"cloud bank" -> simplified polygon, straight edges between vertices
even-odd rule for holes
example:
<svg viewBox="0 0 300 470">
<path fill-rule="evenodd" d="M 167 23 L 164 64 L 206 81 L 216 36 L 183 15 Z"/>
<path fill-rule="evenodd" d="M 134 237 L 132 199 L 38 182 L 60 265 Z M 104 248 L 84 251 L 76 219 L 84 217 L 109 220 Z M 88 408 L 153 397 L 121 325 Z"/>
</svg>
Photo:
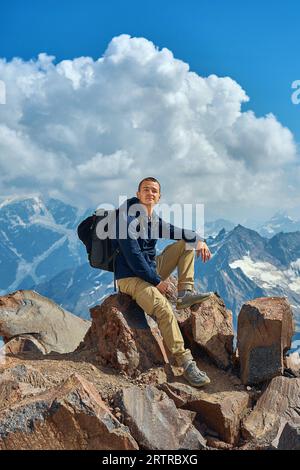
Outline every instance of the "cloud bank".
<svg viewBox="0 0 300 470">
<path fill-rule="evenodd" d="M 249 100 L 241 86 L 229 77 L 201 76 L 189 70 L 189 65 L 175 58 L 169 49 L 160 50 L 151 42 L 143 38 L 133 38 L 125 34 L 112 39 L 103 56 L 97 60 L 87 57 L 80 57 L 55 64 L 55 58 L 42 52 L 36 60 L 26 61 L 16 58 L 9 62 L 0 58 L 0 78 L 6 85 L 6 105 L 0 105 L 0 196 L 37 191 L 82 206 L 97 205 L 102 202 L 117 202 L 119 194 L 135 195 L 137 183 L 145 176 L 153 175 L 162 182 L 163 202 L 205 203 L 207 218 L 221 216 L 236 219 L 246 214 L 272 213 L 279 208 L 294 207 L 299 196 L 300 168 L 296 145 L 292 133 L 279 122 L 273 114 L 257 118 L 253 111 L 242 111 L 241 106 Z"/>
</svg>

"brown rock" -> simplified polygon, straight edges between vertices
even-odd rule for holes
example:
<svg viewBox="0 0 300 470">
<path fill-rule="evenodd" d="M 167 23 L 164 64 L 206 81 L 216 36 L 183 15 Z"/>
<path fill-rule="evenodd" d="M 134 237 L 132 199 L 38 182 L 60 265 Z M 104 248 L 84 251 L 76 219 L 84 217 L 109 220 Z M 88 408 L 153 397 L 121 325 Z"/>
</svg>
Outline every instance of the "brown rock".
<svg viewBox="0 0 300 470">
<path fill-rule="evenodd" d="M 42 343 L 41 343 L 33 336 L 28 334 L 26 335 L 21 335 L 8 340 L 2 348 L 0 353 L 3 356 L 10 354 L 15 355 L 25 353 L 46 354 L 46 350 Z"/>
<path fill-rule="evenodd" d="M 101 358 L 105 360 L 107 365 L 111 366 L 118 370 L 125 372 L 128 376 L 133 376 L 154 366 L 164 365 L 167 359 L 162 340 L 158 327 L 150 328 L 148 324 L 144 313 L 134 301 L 128 295 L 122 294 L 110 295 L 102 304 L 91 309 L 92 323 L 91 332 L 88 332 L 88 338 L 92 337 L 97 339 L 95 340 Z"/>
<path fill-rule="evenodd" d="M 242 433 L 245 439 L 259 440 L 264 439 L 273 440 L 278 432 L 281 419 L 285 419 L 290 423 L 294 423 L 299 418 L 300 400 L 300 378 L 275 377 L 259 399 L 254 409 L 244 421 L 242 428 Z"/>
<path fill-rule="evenodd" d="M 234 336 L 231 311 L 226 308 L 222 299 L 215 295 L 210 298 L 196 307 L 179 310 L 176 309 L 177 289 L 177 279 L 172 276 L 167 281 L 169 285 L 169 292 L 167 297 L 171 304 L 184 337 L 190 344 L 196 343 L 208 354 L 218 367 L 226 369 L 230 366 L 233 353 L 233 340 Z"/>
<path fill-rule="evenodd" d="M 233 445 L 237 444 L 240 436 L 240 424 L 249 406 L 249 397 L 246 392 L 236 391 L 227 391 L 209 394 L 203 391 L 198 391 L 198 396 L 195 396 L 187 401 L 185 408 L 187 408 L 197 412 L 202 421 L 213 430 L 217 432 L 220 438 L 227 443 Z"/>
<path fill-rule="evenodd" d="M 158 385 L 173 400 L 177 407 L 189 409 L 196 411 L 201 423 L 205 423 L 210 430 L 215 432 L 217 436 L 224 441 L 231 444 L 238 441 L 240 430 L 240 421 L 248 411 L 247 407 L 251 405 L 252 392 L 246 392 L 239 379 L 230 373 L 211 365 L 205 368 L 199 361 L 198 366 L 202 369 L 206 371 L 211 379 L 211 383 L 203 389 L 197 389 L 185 383 L 178 382 L 170 382 Z M 176 380 L 180 380 L 179 376 Z M 207 435 L 205 430 L 204 435 Z"/>
<path fill-rule="evenodd" d="M 164 391 L 174 402 L 177 408 L 180 408 L 185 405 L 190 401 L 194 400 L 201 396 L 201 392 L 194 388 L 186 384 L 179 382 L 174 382 L 170 383 L 166 382 L 167 383 L 159 384 L 157 388 Z"/>
<path fill-rule="evenodd" d="M 124 422 L 129 428 L 131 433 L 143 449 L 152 450 L 175 450 L 181 448 L 195 450 L 205 448 L 205 440 L 193 425 L 192 420 L 194 414 L 191 415 L 187 410 L 177 410 L 173 401 L 169 399 L 165 393 L 152 386 L 148 386 L 143 389 L 134 386 L 122 390 L 116 397 L 123 412 L 124 416 Z"/>
<path fill-rule="evenodd" d="M 220 450 L 228 450 L 232 449 L 233 446 L 232 445 L 218 439 L 214 437 L 209 437 L 208 435 L 207 440 L 207 446 L 213 448 Z"/>
<path fill-rule="evenodd" d="M 5 296 L 0 297 L 0 336 L 3 336 L 6 342 L 11 338 L 27 334 L 38 337 L 39 342 L 47 353 L 53 352 L 66 353 L 74 351 L 82 340 L 90 326 L 90 322 L 82 319 L 65 310 L 49 299 L 31 290 L 19 290 Z"/>
<path fill-rule="evenodd" d="M 47 388 L 51 387 L 52 383 L 38 371 L 32 367 L 24 364 L 20 364 L 4 370 L 0 375 L 0 409 L 7 407 L 13 403 L 22 399 L 27 396 L 39 393 Z"/>
<path fill-rule="evenodd" d="M 138 445 L 129 433 L 127 428 L 122 425 L 111 413 L 92 384 L 77 374 L 74 374 L 62 384 L 45 392 L 26 399 L 6 410 L 0 412 L 0 449 L 11 450 L 18 449 L 23 450 L 54 449 L 87 450 L 91 449 L 120 450 L 138 449 Z"/>
<path fill-rule="evenodd" d="M 231 360 L 233 352 L 233 339 L 234 337 L 231 311 L 226 309 L 224 302 L 218 296 L 214 295 L 199 305 L 198 309 L 192 311 L 191 316 L 192 332 L 194 341 L 205 350 L 208 355 L 213 359 L 217 366 L 226 369 L 231 365 Z"/>
<path fill-rule="evenodd" d="M 238 318 L 238 346 L 240 361 L 240 371 L 242 380 L 244 384 L 253 384 L 263 382 L 283 373 L 283 355 L 291 346 L 291 341 L 294 331 L 292 312 L 290 305 L 285 298 L 275 297 L 270 297 L 266 298 L 258 298 L 243 305 Z"/>
</svg>

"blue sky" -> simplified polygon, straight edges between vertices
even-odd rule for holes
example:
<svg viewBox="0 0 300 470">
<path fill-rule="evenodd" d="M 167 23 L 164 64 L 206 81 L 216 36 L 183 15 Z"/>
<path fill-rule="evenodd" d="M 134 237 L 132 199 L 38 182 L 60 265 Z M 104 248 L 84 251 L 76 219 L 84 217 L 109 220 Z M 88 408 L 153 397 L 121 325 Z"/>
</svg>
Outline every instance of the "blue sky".
<svg viewBox="0 0 300 470">
<path fill-rule="evenodd" d="M 291 83 L 300 78 L 300 64 L 297 47 L 300 43 L 300 30 L 299 25 L 300 3 L 295 1 L 236 1 L 230 0 L 200 1 L 157 0 L 147 1 L 55 0 L 5 0 L 1 5 L 0 28 L 0 57 L 10 58 L 17 56 L 27 60 L 42 52 L 55 55 L 58 61 L 83 55 L 97 58 L 101 56 L 112 38 L 122 33 L 149 39 L 159 48 L 166 47 L 172 51 L 175 57 L 189 63 L 191 69 L 204 76 L 214 73 L 220 76 L 229 76 L 237 81 L 245 90 L 250 98 L 250 102 L 244 105 L 244 109 L 251 108 L 260 116 L 272 111 L 282 124 L 290 128 L 299 143 L 300 139 L 300 129 L 299 125 L 300 107 L 291 103 Z"/>
</svg>

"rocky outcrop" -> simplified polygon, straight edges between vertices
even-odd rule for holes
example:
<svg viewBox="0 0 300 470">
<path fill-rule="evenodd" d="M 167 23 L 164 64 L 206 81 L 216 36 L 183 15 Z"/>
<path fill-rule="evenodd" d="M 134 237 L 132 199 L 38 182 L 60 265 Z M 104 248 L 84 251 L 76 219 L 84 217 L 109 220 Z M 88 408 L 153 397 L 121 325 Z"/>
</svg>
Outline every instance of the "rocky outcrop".
<svg viewBox="0 0 300 470">
<path fill-rule="evenodd" d="M 50 300 L 30 290 L 20 290 L 8 295 L 0 297 L 0 336 L 4 337 L 5 342 L 14 337 L 28 334 L 35 337 L 41 346 L 41 349 L 48 353 L 52 351 L 62 353 L 74 351 L 84 337 L 87 331 L 90 326 L 90 322 L 82 319 L 66 311 Z"/>
<path fill-rule="evenodd" d="M 168 450 L 185 449 L 196 450 L 205 448 L 205 441 L 203 437 L 192 424 L 192 420 L 196 414 L 183 410 L 178 410 L 172 400 L 168 398 L 167 394 L 153 386 L 148 386 L 143 389 L 136 387 L 132 387 L 122 390 L 116 399 L 121 410 L 124 416 L 124 422 L 129 428 L 131 433 L 140 444 L 141 448 L 155 450 Z"/>
<path fill-rule="evenodd" d="M 243 435 L 246 440 L 252 439 L 257 441 L 266 440 L 273 440 L 278 432 L 281 419 L 285 419 L 288 423 L 294 423 L 299 419 L 300 399 L 300 378 L 275 377 L 268 386 L 258 401 L 254 409 L 247 418 L 243 421 L 242 431 Z"/>
<path fill-rule="evenodd" d="M 155 321 L 149 317 L 126 295 L 113 295 L 106 298 L 102 304 L 91 309 L 92 322 L 79 346 L 71 352 L 60 353 L 51 348 L 51 354 L 47 354 L 48 348 L 46 340 L 50 324 L 53 331 L 49 333 L 49 341 L 63 342 L 52 321 L 50 304 L 42 336 L 27 330 L 7 341 L 0 355 L 0 449 L 159 449 L 265 449 L 298 448 L 299 379 L 295 377 L 295 356 L 284 357 L 289 335 L 289 321 L 285 322 L 277 301 L 263 302 L 270 309 L 277 306 L 277 312 L 260 313 L 264 320 L 262 330 L 269 327 L 271 332 L 277 331 L 274 325 L 280 325 L 280 334 L 271 336 L 281 354 L 276 363 L 284 364 L 285 369 L 278 368 L 277 373 L 284 373 L 286 377 L 275 377 L 269 385 L 265 380 L 257 386 L 243 385 L 238 375 L 239 361 L 246 359 L 236 352 L 231 364 L 231 345 L 230 320 L 221 299 L 213 299 L 211 304 L 203 304 L 195 310 L 188 309 L 177 312 L 175 306 L 175 284 L 169 280 L 174 289 L 168 294 L 176 316 L 199 368 L 207 373 L 211 380 L 202 390 L 189 386 L 182 375 L 182 369 L 170 363 Z M 13 296 L 6 296 L 6 312 L 2 317 L 6 321 L 15 308 L 15 316 L 25 316 L 31 307 L 24 303 L 25 310 L 16 310 L 17 299 Z M 246 321 L 240 331 L 240 349 L 249 350 L 248 336 L 242 330 L 249 327 Z M 265 368 L 269 374 L 268 363 L 262 362 L 260 371 Z M 262 341 L 270 339 L 258 330 Z M 9 312 L 7 300 L 13 304 Z M 250 353 L 248 359 L 251 366 L 252 357 Z"/>
<path fill-rule="evenodd" d="M 105 364 L 125 373 L 130 376 L 137 376 L 142 372 L 154 366 L 164 365 L 168 360 L 164 347 L 161 335 L 155 322 L 152 320 L 150 328 L 144 313 L 134 301 L 127 294 L 117 294 L 109 297 L 100 305 L 91 309 L 92 323 L 91 330 L 88 334 L 85 340 L 87 344 L 92 340 L 96 346 L 101 357 Z"/>
<path fill-rule="evenodd" d="M 129 432 L 111 413 L 93 386 L 81 376 L 74 374 L 62 384 L 38 395 L 25 399 L 6 410 L 0 412 L 0 450 L 55 449 L 82 450 L 101 449 L 112 450 L 117 449 L 121 450 L 138 449 L 138 445 Z"/>
<path fill-rule="evenodd" d="M 238 332 L 237 343 L 239 354 L 241 378 L 244 384 L 255 384 L 263 382 L 283 373 L 284 364 L 283 361 L 284 354 L 291 346 L 291 341 L 294 331 L 293 319 L 291 307 L 285 298 L 273 297 L 269 298 L 265 297 L 255 299 L 244 304 L 238 317 Z"/>
</svg>

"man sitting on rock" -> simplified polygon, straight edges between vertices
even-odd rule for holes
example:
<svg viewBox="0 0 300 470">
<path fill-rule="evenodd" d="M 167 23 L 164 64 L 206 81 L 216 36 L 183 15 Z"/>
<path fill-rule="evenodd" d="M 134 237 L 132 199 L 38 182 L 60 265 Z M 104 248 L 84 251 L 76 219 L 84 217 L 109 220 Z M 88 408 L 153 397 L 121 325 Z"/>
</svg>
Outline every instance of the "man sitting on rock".
<svg viewBox="0 0 300 470">
<path fill-rule="evenodd" d="M 163 221 L 153 210 L 160 198 L 160 184 L 154 177 L 147 177 L 140 182 L 138 187 L 137 196 L 127 200 L 120 206 L 117 221 L 117 239 L 113 240 L 113 248 L 119 248 L 120 253 L 116 256 L 115 267 L 115 274 L 118 286 L 120 292 L 130 295 L 147 314 L 155 318 L 167 347 L 175 359 L 177 364 L 184 369 L 184 376 L 191 385 L 198 387 L 208 384 L 210 380 L 206 373 L 199 370 L 193 358 L 190 350 L 185 348 L 183 338 L 178 323 L 171 306 L 166 297 L 168 286 L 166 280 L 177 266 L 178 273 L 178 288 L 177 309 L 187 308 L 208 298 L 213 293 L 198 294 L 194 293 L 194 250 L 187 243 L 193 243 L 198 258 L 200 254 L 204 263 L 212 257 L 209 249 L 201 237 L 195 231 L 178 229 L 171 224 Z M 168 234 L 167 239 L 179 240 L 166 247 L 160 255 L 156 256 L 155 246 L 158 238 L 166 238 L 162 235 L 167 228 Z M 142 209 L 139 214 L 131 215 L 130 207 L 136 204 Z M 125 237 L 121 237 L 118 229 L 125 226 L 127 232 Z M 158 228 L 159 237 L 151 238 L 154 227 Z"/>
</svg>

